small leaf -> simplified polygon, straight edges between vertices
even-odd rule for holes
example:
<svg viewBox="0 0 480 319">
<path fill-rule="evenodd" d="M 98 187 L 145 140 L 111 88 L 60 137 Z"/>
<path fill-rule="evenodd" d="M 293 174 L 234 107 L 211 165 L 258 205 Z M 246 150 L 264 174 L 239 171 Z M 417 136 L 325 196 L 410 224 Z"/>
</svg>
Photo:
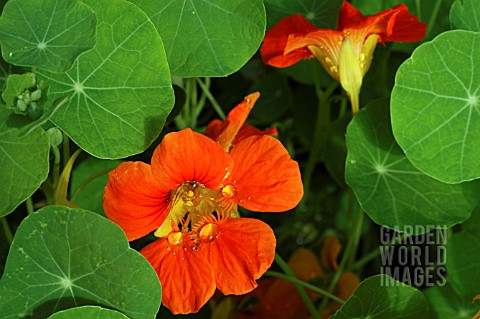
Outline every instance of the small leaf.
<svg viewBox="0 0 480 319">
<path fill-rule="evenodd" d="M 71 69 L 66 73 L 51 73 L 39 69 L 38 76 L 44 79 L 49 85 L 49 99 L 53 101 L 66 96 L 68 100 L 50 119 L 65 132 L 82 148 L 94 156 L 102 158 L 121 158 L 144 151 L 158 136 L 163 127 L 166 118 L 173 106 L 173 92 L 170 75 L 161 39 L 146 15 L 134 5 L 124 0 L 103 0 L 99 1 L 85 0 L 95 11 L 98 22 L 96 47 L 78 58 Z"/>
<path fill-rule="evenodd" d="M 112 310 L 96 306 L 84 306 L 72 308 L 58 312 L 47 318 L 49 319 L 127 319 L 129 318 L 119 312 Z"/>
<path fill-rule="evenodd" d="M 469 31 L 456 30 L 443 33 L 433 40 L 418 47 L 409 59 L 404 62 L 397 71 L 396 82 L 391 95 L 391 111 L 393 132 L 397 141 L 413 165 L 428 175 L 448 183 L 456 183 L 480 178 L 480 152 L 478 152 L 478 141 L 480 137 L 480 93 L 477 86 L 480 81 L 480 61 L 474 53 L 480 51 L 480 34 Z"/>
<path fill-rule="evenodd" d="M 0 193 L 0 217 L 4 216 L 12 212 L 17 206 L 34 193 L 47 178 L 49 170 L 49 151 L 50 147 L 48 138 L 43 129 L 37 128 L 27 135 L 22 135 L 19 130 L 8 127 L 8 120 L 10 116 L 17 116 L 4 109 L 0 113 L 0 185 L 2 185 L 2 190 Z M 6 107 L 0 104 L 0 109 Z"/>
<path fill-rule="evenodd" d="M 4 274 L 0 282 L 0 312 L 4 318 L 15 317 L 45 318 L 57 311 L 83 305 L 98 305 L 121 311 L 132 319 L 155 318 L 161 303 L 161 289 L 157 275 L 146 259 L 130 247 L 124 233 L 116 224 L 92 212 L 80 209 L 72 209 L 61 206 L 47 206 L 23 220 L 17 231 L 8 256 Z"/>
<path fill-rule="evenodd" d="M 399 282 L 385 275 L 376 275 L 365 280 L 359 285 L 352 295 L 346 302 L 330 319 L 378 318 L 396 318 L 409 319 L 428 318 L 428 303 L 424 296 L 419 290 Z"/>
<path fill-rule="evenodd" d="M 376 223 L 390 227 L 405 225 L 442 225 L 451 226 L 467 219 L 478 203 L 478 194 L 480 190 L 480 185 L 478 181 L 460 184 L 449 184 L 443 183 L 422 173 L 411 164 L 395 141 L 391 131 L 387 100 L 378 100 L 371 103 L 354 117 L 347 130 L 347 136 L 346 140 L 348 153 L 346 164 L 346 181 L 352 188 L 359 202 L 366 212 Z M 426 229 L 426 227 L 421 227 L 417 229 Z"/>
<path fill-rule="evenodd" d="M 44 0 L 40 3 L 35 0 L 9 0 L 5 6 L 0 21 L 0 41 L 2 45 L 2 54 L 5 60 L 13 65 L 30 66 L 44 68 L 56 72 L 66 71 L 81 53 L 92 48 L 95 44 L 95 27 L 96 21 L 94 11 L 82 2 L 74 0 Z"/>
<path fill-rule="evenodd" d="M 15 102 L 19 94 L 23 93 L 27 89 L 34 87 L 36 82 L 34 73 L 25 73 L 23 74 L 12 74 L 8 76 L 6 83 L 6 87 L 3 93 L 2 92 L 2 97 L 6 104 L 6 108 L 13 109 L 15 106 Z"/>
<path fill-rule="evenodd" d="M 452 5 L 450 12 L 450 21 L 453 28 L 474 31 L 480 31 L 480 0 L 456 0 Z"/>
<path fill-rule="evenodd" d="M 131 0 L 146 12 L 162 37 L 171 71 L 173 75 L 184 77 L 215 76 L 225 76 L 233 73 L 240 69 L 253 55 L 258 49 L 263 39 L 265 31 L 265 9 L 261 0 L 238 0 L 220 1 L 194 0 L 172 1 L 168 2 L 152 0 Z"/>
</svg>

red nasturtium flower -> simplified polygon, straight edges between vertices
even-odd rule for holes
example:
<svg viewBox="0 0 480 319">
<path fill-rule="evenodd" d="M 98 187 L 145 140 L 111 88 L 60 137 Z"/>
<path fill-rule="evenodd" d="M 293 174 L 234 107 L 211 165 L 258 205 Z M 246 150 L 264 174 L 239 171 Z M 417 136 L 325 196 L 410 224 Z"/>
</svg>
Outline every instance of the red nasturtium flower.
<svg viewBox="0 0 480 319">
<path fill-rule="evenodd" d="M 110 172 L 104 196 L 104 209 L 107 216 L 124 230 L 129 240 L 137 239 L 153 231 L 159 239 L 140 251 L 152 265 L 160 278 L 163 292 L 162 303 L 175 314 L 196 312 L 207 302 L 217 288 L 225 294 L 242 294 L 252 291 L 257 285 L 256 281 L 270 266 L 273 261 L 276 242 L 272 229 L 266 224 L 256 219 L 239 217 L 237 204 L 252 211 L 275 212 L 286 211 L 296 206 L 303 195 L 303 188 L 297 163 L 291 159 L 287 151 L 278 140 L 265 134 L 275 131 L 262 132 L 245 128 L 243 124 L 253 104 L 258 97 L 258 93 L 249 96 L 231 112 L 226 121 L 213 123 L 210 132 L 216 140 L 188 129 L 166 135 L 154 152 L 150 165 L 140 162 L 125 162 Z M 236 140 L 243 128 L 244 134 L 240 142 Z M 213 130 L 219 124 L 221 129 Z"/>
<path fill-rule="evenodd" d="M 285 17 L 266 33 L 260 52 L 265 63 L 280 68 L 292 65 L 303 59 L 309 59 L 315 56 L 333 78 L 340 82 L 350 99 L 353 115 L 359 110 L 359 95 L 364 75 L 369 69 L 375 48 L 378 42 L 412 42 L 421 40 L 426 34 L 426 24 L 418 21 L 417 17 L 409 13 L 407 7 L 402 4 L 370 16 L 364 16 L 354 7 L 345 0 L 340 11 L 336 30 L 328 29 L 319 29 L 309 22 L 302 16 L 297 14 Z"/>
</svg>

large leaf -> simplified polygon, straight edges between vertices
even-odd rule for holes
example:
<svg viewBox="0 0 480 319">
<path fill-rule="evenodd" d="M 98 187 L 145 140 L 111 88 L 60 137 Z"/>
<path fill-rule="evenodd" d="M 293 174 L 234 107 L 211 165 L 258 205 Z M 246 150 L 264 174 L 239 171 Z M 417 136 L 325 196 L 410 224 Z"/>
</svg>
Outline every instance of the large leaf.
<svg viewBox="0 0 480 319">
<path fill-rule="evenodd" d="M 313 24 L 320 28 L 330 28 L 335 29 L 339 10 L 342 4 L 342 0 L 304 0 L 300 1 L 284 0 L 265 0 L 265 5 L 267 12 L 268 27 L 270 28 L 282 18 L 289 15 L 300 14 L 307 18 Z"/>
<path fill-rule="evenodd" d="M 65 96 L 69 97 L 68 102 L 52 116 L 51 120 L 63 130 L 81 147 L 96 157 L 107 158 L 120 158 L 144 151 L 160 133 L 166 118 L 173 106 L 173 91 L 168 67 L 161 39 L 146 15 L 134 5 L 124 0 L 85 0 L 96 12 L 98 22 L 96 47 L 78 58 L 71 69 L 66 73 L 53 73 L 42 71 L 37 72 L 49 85 L 49 99 L 53 100 Z"/>
<path fill-rule="evenodd" d="M 47 319 L 127 319 L 129 318 L 119 312 L 112 310 L 96 306 L 83 306 L 81 307 L 77 307 L 61 311 L 52 315 Z"/>
<path fill-rule="evenodd" d="M 264 36 L 266 20 L 265 11 L 262 0 L 192 0 L 170 1 L 142 0 L 131 0 L 146 12 L 156 27 L 164 42 L 169 64 L 172 74 L 183 77 L 210 76 L 226 76 L 240 69 L 253 55 L 259 47 Z"/>
<path fill-rule="evenodd" d="M 346 181 L 352 188 L 358 200 L 367 213 L 376 223 L 390 227 L 402 225 L 444 225 L 451 226 L 468 218 L 478 202 L 478 194 L 480 190 L 480 185 L 477 181 L 460 184 L 446 184 L 424 174 L 415 168 L 408 160 L 394 139 L 391 130 L 387 100 L 378 100 L 371 103 L 356 115 L 347 129 L 347 136 L 346 140 L 348 153 L 346 164 Z"/>
<path fill-rule="evenodd" d="M 330 319 L 382 318 L 396 319 L 409 319 L 428 318 L 428 303 L 424 296 L 419 290 L 399 282 L 385 275 L 378 275 L 369 278 L 362 282 L 343 306 L 339 309 L 335 315 L 330 317 Z"/>
<path fill-rule="evenodd" d="M 72 64 L 77 56 L 83 52 L 92 48 L 95 44 L 95 29 L 96 19 L 93 10 L 82 2 L 77 0 L 44 0 L 40 2 L 36 0 L 9 0 L 5 6 L 0 21 L 0 41 L 2 45 L 2 55 L 6 61 L 12 64 L 24 66 L 36 66 L 58 72 L 67 70 Z"/>
<path fill-rule="evenodd" d="M 456 30 L 443 33 L 432 41 L 422 45 L 415 50 L 411 58 L 404 62 L 398 70 L 391 98 L 391 111 L 393 131 L 396 139 L 414 166 L 429 175 L 445 182 L 454 183 L 480 178 L 480 153 L 477 148 L 480 137 L 480 94 L 479 90 L 480 76 L 480 60 L 476 54 L 480 49 L 480 34 L 468 31 Z"/>
<path fill-rule="evenodd" d="M 10 117 L 20 117 L 5 109 L 4 105 L 0 104 L 0 138 L 0 183 L 2 190 L 0 193 L 0 217 L 9 214 L 21 203 L 38 189 L 43 181 L 47 178 L 49 170 L 49 150 L 50 146 L 48 138 L 43 129 L 39 128 L 35 129 L 26 136 L 18 130 L 12 128 L 8 125 Z"/>
<path fill-rule="evenodd" d="M 480 0 L 458 0 L 453 3 L 450 12 L 450 19 L 451 23 L 454 28 L 467 30 L 474 31 L 480 31 Z"/>
<path fill-rule="evenodd" d="M 478 253 L 480 245 L 480 234 L 479 230 L 480 220 L 480 206 L 473 213 L 471 218 L 461 226 L 463 226 L 462 231 L 452 236 L 449 241 L 447 247 L 446 267 L 448 274 L 448 281 L 459 296 L 465 296 L 470 299 L 480 293 L 480 254 Z"/>
<path fill-rule="evenodd" d="M 143 256 L 129 247 L 125 234 L 117 225 L 95 213 L 80 209 L 71 209 L 61 206 L 48 206 L 24 219 L 17 231 L 8 256 L 4 274 L 0 282 L 0 312 L 3 318 L 16 318 L 28 316 L 32 318 L 45 318 L 57 311 L 81 305 L 98 305 L 118 310 L 132 318 L 154 318 L 160 306 L 161 298 L 161 288 L 156 273 Z"/>
</svg>

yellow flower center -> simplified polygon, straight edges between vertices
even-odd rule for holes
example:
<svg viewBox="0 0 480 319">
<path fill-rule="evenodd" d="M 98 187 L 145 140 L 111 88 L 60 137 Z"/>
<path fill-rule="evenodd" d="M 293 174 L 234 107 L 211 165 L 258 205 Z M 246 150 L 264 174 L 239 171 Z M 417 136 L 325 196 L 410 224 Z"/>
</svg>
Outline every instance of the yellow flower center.
<svg viewBox="0 0 480 319">
<path fill-rule="evenodd" d="M 238 217 L 238 213 L 235 206 L 228 199 L 233 198 L 236 194 L 236 189 L 234 185 L 227 185 L 220 189 L 214 190 L 205 187 L 203 184 L 195 182 L 184 182 L 177 189 L 171 192 L 169 210 L 168 216 L 159 228 L 155 231 L 154 235 L 161 238 L 168 236 L 169 243 L 174 244 L 177 237 L 171 237 L 187 233 L 194 231 L 193 237 L 201 239 L 209 238 L 210 235 L 206 237 L 205 232 L 209 229 L 202 225 L 216 219 L 215 214 L 220 218 Z"/>
</svg>

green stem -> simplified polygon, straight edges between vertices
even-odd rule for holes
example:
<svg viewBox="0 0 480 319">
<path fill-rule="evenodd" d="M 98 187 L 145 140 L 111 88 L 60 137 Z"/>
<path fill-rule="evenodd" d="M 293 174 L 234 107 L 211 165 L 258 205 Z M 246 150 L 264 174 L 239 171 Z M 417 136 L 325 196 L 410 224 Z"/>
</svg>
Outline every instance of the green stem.
<svg viewBox="0 0 480 319">
<path fill-rule="evenodd" d="M 314 319 L 320 319 L 320 315 L 318 311 L 316 309 L 302 285 L 298 283 L 292 281 L 293 285 L 294 285 L 303 301 L 306 305 L 310 313 Z M 275 256 L 275 260 L 280 267 L 287 276 L 293 278 L 297 279 L 295 275 L 288 265 L 287 264 L 281 257 L 281 256 L 276 253 Z"/>
<path fill-rule="evenodd" d="M 34 208 L 33 201 L 31 197 L 30 197 L 28 198 L 27 198 L 25 202 L 27 210 L 27 212 L 29 215 L 33 213 L 34 213 Z"/>
<path fill-rule="evenodd" d="M 225 120 L 226 116 L 221 107 L 211 93 L 209 87 L 199 78 L 197 78 L 197 82 L 201 88 L 202 88 L 203 92 L 212 105 L 217 114 L 220 118 L 221 120 Z"/>
<path fill-rule="evenodd" d="M 416 14 L 418 18 L 419 21 L 422 21 L 421 8 L 421 1 L 419 0 L 415 0 L 416 10 Z"/>
<path fill-rule="evenodd" d="M 316 85 L 316 91 L 318 99 L 318 105 L 316 122 L 311 150 L 306 165 L 304 172 L 302 176 L 304 184 L 304 196 L 302 201 L 306 202 L 309 192 L 312 178 L 315 167 L 321 155 L 322 155 L 325 144 L 327 132 L 330 122 L 330 99 L 331 95 L 338 85 L 336 81 L 332 81 L 329 87 L 324 91 L 320 87 L 319 81 L 315 81 Z"/>
<path fill-rule="evenodd" d="M 438 14 L 442 4 L 442 0 L 436 0 L 435 5 L 433 9 L 432 14 L 427 24 L 427 29 L 425 37 L 425 39 L 428 39 L 430 34 L 432 31 L 438 16 Z"/>
<path fill-rule="evenodd" d="M 360 269 L 368 263 L 376 258 L 381 255 L 381 250 L 379 246 L 378 248 L 372 251 L 364 256 L 360 259 L 352 266 L 352 270 L 358 270 Z M 400 236 L 396 237 L 387 243 L 386 246 L 390 246 L 395 245 L 404 241 L 404 239 L 412 235 L 408 234 L 405 233 Z"/>
<path fill-rule="evenodd" d="M 8 245 L 12 245 L 11 244 L 13 240 L 13 235 L 10 228 L 7 220 L 6 217 L 1 217 L 3 218 L 0 218 L 3 228 L 6 240 L 7 240 Z"/>
<path fill-rule="evenodd" d="M 74 202 L 76 198 L 83 188 L 89 184 L 90 182 L 99 177 L 108 173 L 111 170 L 103 170 L 92 175 L 79 185 L 79 186 L 75 191 L 73 195 L 71 196 L 70 201 L 73 202 Z"/>
<path fill-rule="evenodd" d="M 293 283 L 296 283 L 317 293 L 328 297 L 344 305 L 345 301 L 323 289 L 322 289 L 307 282 L 286 275 L 275 271 L 268 271 L 264 274 L 271 277 L 275 277 L 287 280 Z"/>
<path fill-rule="evenodd" d="M 67 134 L 63 132 L 62 150 L 63 158 L 63 167 L 65 167 L 70 157 L 70 156 L 69 138 Z"/>
<path fill-rule="evenodd" d="M 328 287 L 328 292 L 333 293 L 336 287 L 341 275 L 342 275 L 352 253 L 356 242 L 361 233 L 361 228 L 363 217 L 363 211 L 359 210 L 354 223 L 351 235 L 349 239 L 345 250 L 339 265 Z M 327 305 L 329 300 L 329 297 L 323 299 L 321 303 L 319 308 L 319 312 L 322 313 Z"/>
<path fill-rule="evenodd" d="M 55 189 L 58 183 L 59 178 L 60 174 L 60 162 L 61 158 L 60 153 L 57 147 L 56 146 L 52 146 L 51 148 L 53 152 L 54 156 L 53 175 L 53 181 L 52 181 L 54 189 Z"/>
<path fill-rule="evenodd" d="M 362 210 L 361 210 L 357 213 L 361 216 L 357 217 L 359 218 L 358 225 L 356 225 L 356 230 L 352 229 L 354 235 L 352 248 L 350 253 L 349 254 L 349 258 L 347 266 L 347 269 L 352 269 L 355 259 L 360 241 L 362 228 L 363 227 L 364 215 Z M 353 191 L 352 194 L 353 196 Z M 356 231 L 357 233 L 354 232 Z"/>
</svg>

